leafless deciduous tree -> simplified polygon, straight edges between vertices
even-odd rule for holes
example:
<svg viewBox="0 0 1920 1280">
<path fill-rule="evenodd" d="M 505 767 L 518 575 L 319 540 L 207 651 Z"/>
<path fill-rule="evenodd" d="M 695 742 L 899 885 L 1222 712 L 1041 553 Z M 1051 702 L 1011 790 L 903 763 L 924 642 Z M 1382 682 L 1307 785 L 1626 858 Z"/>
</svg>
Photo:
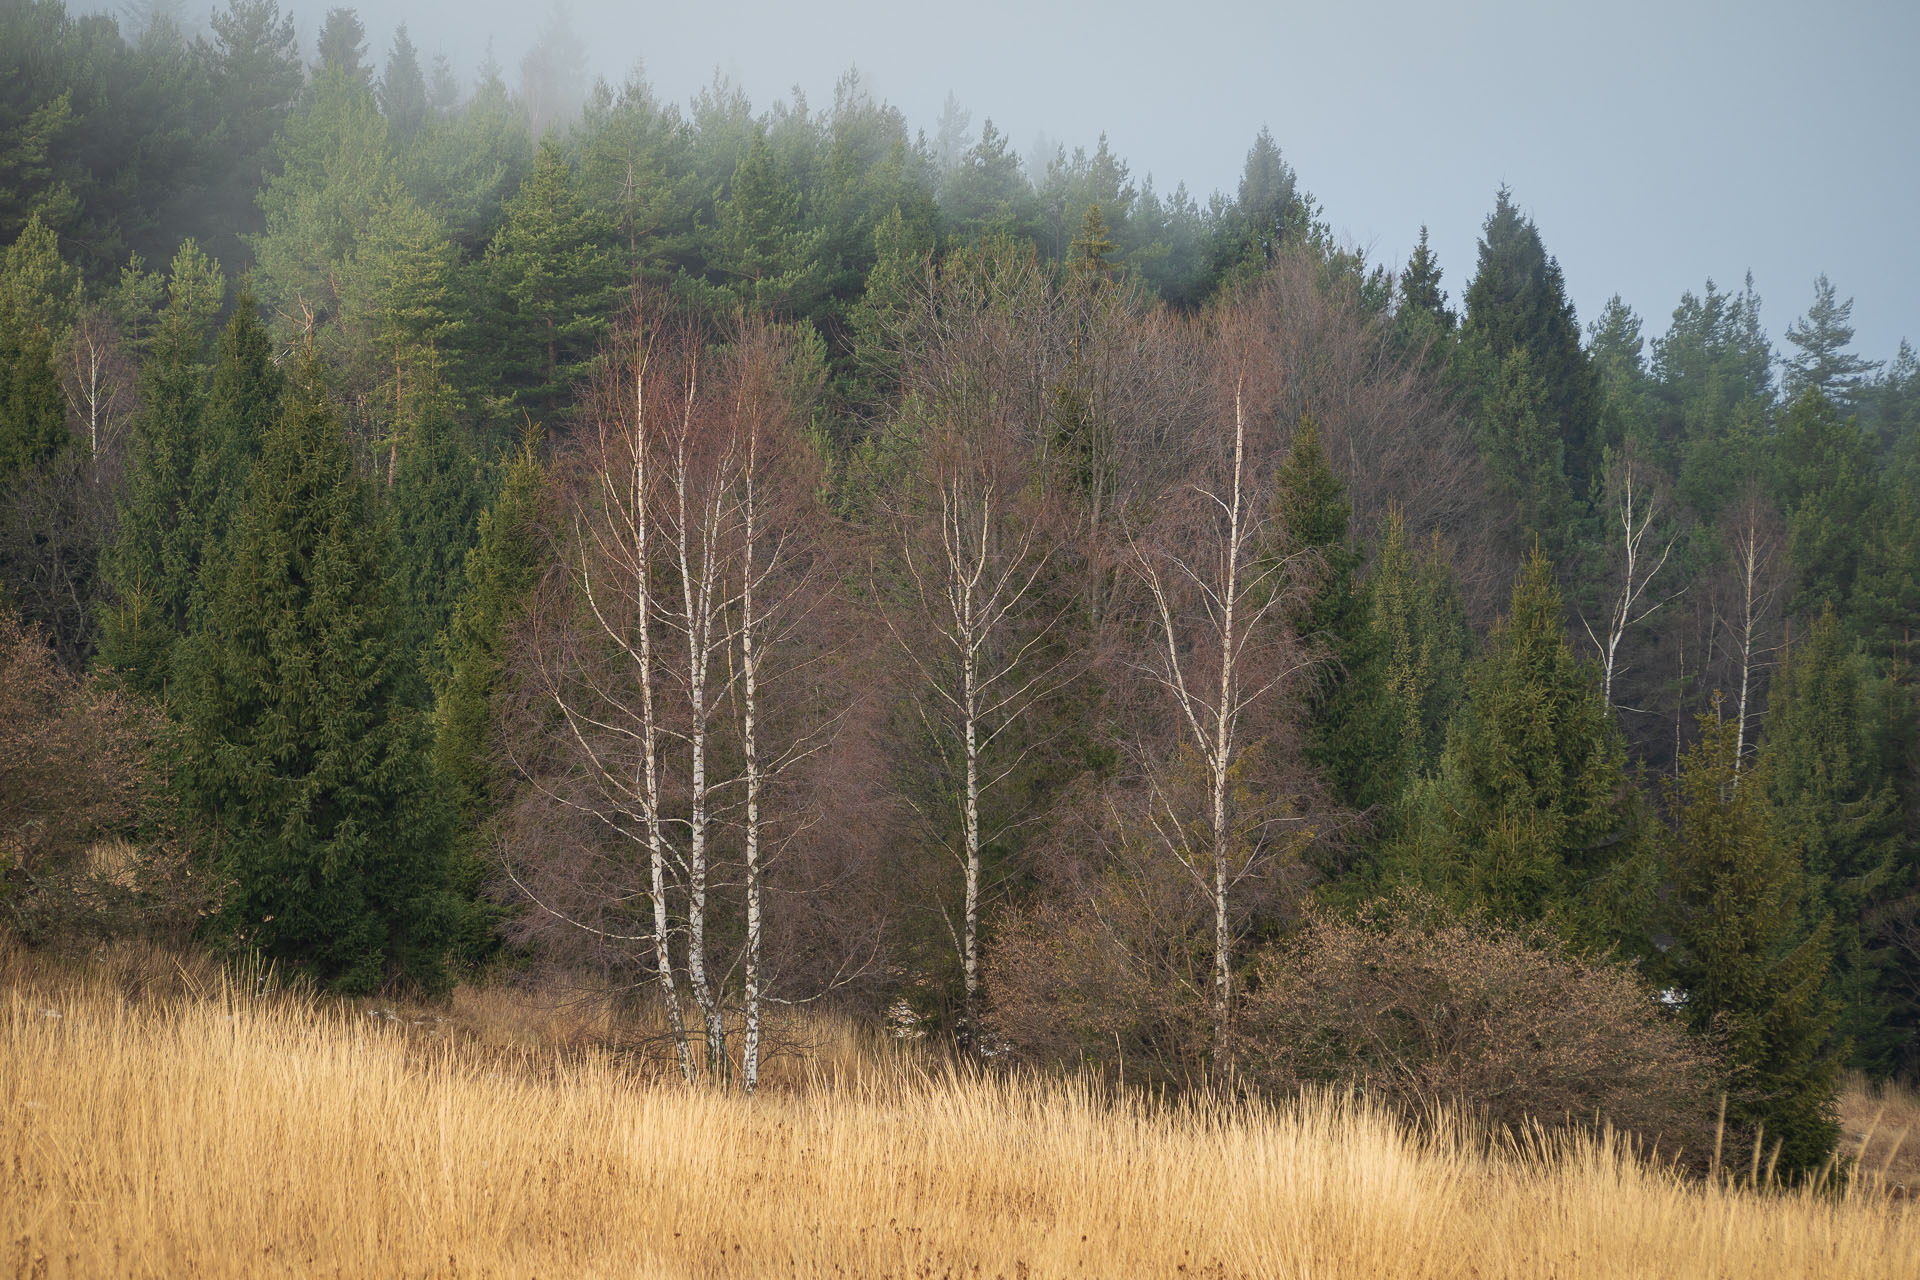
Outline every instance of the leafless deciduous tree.
<svg viewBox="0 0 1920 1280">
<path fill-rule="evenodd" d="M 640 943 L 684 1076 L 730 1077 L 729 1018 L 741 1016 L 740 1082 L 757 1085 L 769 986 L 765 947 L 768 869 L 810 826 L 787 775 L 828 745 L 839 721 L 808 688 L 822 649 L 808 629 L 826 585 L 819 570 L 818 460 L 801 423 L 790 343 L 773 326 L 742 321 L 721 345 L 707 346 L 692 321 L 653 317 L 638 296 L 618 327 L 590 403 L 592 429 L 572 467 L 573 517 L 562 543 L 563 578 L 549 585 L 546 620 L 529 637 L 546 739 L 521 761 L 548 811 L 556 802 L 614 838 L 569 849 L 543 844 L 508 873 L 542 916 L 611 944 Z"/>
<path fill-rule="evenodd" d="M 1257 340 L 1229 313 L 1210 336 L 1212 363 L 1220 372 L 1206 432 L 1191 442 L 1189 474 L 1157 501 L 1151 521 L 1128 536 L 1131 566 L 1144 595 L 1145 633 L 1151 640 L 1129 663 L 1136 675 L 1161 692 L 1173 736 L 1136 744 L 1145 831 L 1206 890 L 1212 917 L 1212 1012 L 1215 1068 L 1229 1062 L 1237 917 L 1232 899 L 1237 889 L 1296 841 L 1306 819 L 1295 798 L 1259 784 L 1249 770 L 1257 753 L 1279 745 L 1257 731 L 1258 717 L 1273 710 L 1286 683 L 1303 672 L 1308 660 L 1283 622 L 1303 565 L 1272 553 L 1281 543 L 1271 515 L 1272 474 L 1278 452 L 1270 378 L 1274 369 Z"/>
<path fill-rule="evenodd" d="M 1616 676 L 1622 669 L 1621 644 L 1628 632 L 1656 614 L 1677 592 L 1661 595 L 1653 590 L 1654 581 L 1668 565 L 1677 538 L 1671 532 L 1657 532 L 1666 503 L 1659 478 L 1642 458 L 1634 441 L 1628 441 L 1613 459 L 1606 478 L 1611 574 L 1599 631 L 1583 614 L 1581 622 L 1601 661 L 1604 700 L 1612 709 Z"/>
<path fill-rule="evenodd" d="M 1783 558 L 1784 534 L 1779 517 L 1768 502 L 1757 479 L 1749 483 L 1722 521 L 1721 536 L 1730 557 L 1715 595 L 1713 642 L 1735 692 L 1736 746 L 1736 771 L 1744 760 L 1749 738 L 1749 723 L 1757 708 L 1759 672 L 1770 662 L 1775 649 L 1772 637 L 1779 597 L 1785 583 Z"/>
</svg>

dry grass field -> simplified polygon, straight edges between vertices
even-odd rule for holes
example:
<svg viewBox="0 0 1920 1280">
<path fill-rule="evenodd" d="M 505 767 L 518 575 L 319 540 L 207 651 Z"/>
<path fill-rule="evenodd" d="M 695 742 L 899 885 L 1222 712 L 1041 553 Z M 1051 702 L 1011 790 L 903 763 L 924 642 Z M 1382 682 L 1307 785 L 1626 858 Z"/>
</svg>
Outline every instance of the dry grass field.
<svg viewBox="0 0 1920 1280">
<path fill-rule="evenodd" d="M 1864 1173 L 1838 1194 L 1768 1193 L 1689 1181 L 1629 1159 L 1605 1140 L 1571 1140 L 1489 1155 L 1455 1134 L 1416 1139 L 1363 1106 L 1336 1099 L 1281 1108 L 1141 1105 L 1071 1082 L 966 1078 L 841 1036 L 785 1066 L 755 1099 L 654 1081 L 595 1043 L 595 1028 L 506 997 L 467 993 L 435 1011 L 245 995 L 150 961 L 64 976 L 0 951 L 0 1274 L 25 1276 L 1024 1277 L 1888 1277 L 1920 1276 L 1920 1209 Z M 1857 1139 L 1881 1115 L 1861 1169 L 1897 1150 L 1888 1135 L 1912 1120 L 1912 1097 L 1854 1095 L 1846 1118 Z"/>
</svg>

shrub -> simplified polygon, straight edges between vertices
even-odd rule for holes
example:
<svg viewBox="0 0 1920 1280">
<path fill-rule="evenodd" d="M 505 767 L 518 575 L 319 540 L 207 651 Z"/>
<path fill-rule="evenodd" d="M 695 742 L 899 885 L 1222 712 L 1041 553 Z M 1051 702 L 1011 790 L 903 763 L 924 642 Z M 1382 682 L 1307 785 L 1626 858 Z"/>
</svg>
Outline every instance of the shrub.
<svg viewBox="0 0 1920 1280">
<path fill-rule="evenodd" d="M 1630 964 L 1577 954 L 1545 929 L 1500 925 L 1477 916 L 1451 917 L 1429 898 L 1405 894 L 1370 905 L 1354 917 L 1315 915 L 1293 938 L 1256 959 L 1241 1016 L 1241 1068 L 1256 1085 L 1277 1092 L 1313 1085 L 1352 1086 L 1418 1120 L 1440 1108 L 1478 1116 L 1495 1132 L 1536 1122 L 1549 1128 L 1603 1122 L 1702 1158 L 1711 1151 L 1720 1075 L 1709 1043 L 1687 1032 Z"/>
</svg>

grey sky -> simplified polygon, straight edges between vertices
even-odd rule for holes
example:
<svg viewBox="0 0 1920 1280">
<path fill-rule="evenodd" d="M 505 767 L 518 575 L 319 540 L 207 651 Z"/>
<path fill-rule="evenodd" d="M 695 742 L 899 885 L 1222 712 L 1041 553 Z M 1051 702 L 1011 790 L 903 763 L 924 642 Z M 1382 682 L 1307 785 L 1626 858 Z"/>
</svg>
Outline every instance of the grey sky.
<svg viewBox="0 0 1920 1280">
<path fill-rule="evenodd" d="M 1415 0 L 1050 4 L 1043 0 L 982 0 L 935 8 L 865 0 L 654 4 L 572 0 L 571 12 L 600 72 L 615 80 L 638 60 L 662 97 L 683 102 L 722 69 L 762 108 L 797 85 L 820 107 L 848 65 L 929 133 L 950 89 L 981 123 L 991 116 L 1026 154 L 1039 135 L 1090 149 L 1103 130 L 1138 178 L 1150 172 L 1163 191 L 1184 180 L 1197 197 L 1234 186 L 1252 136 L 1265 123 L 1343 238 L 1397 265 L 1427 223 L 1455 301 L 1473 271 L 1476 237 L 1500 182 L 1509 183 L 1561 263 L 1584 324 L 1617 291 L 1645 318 L 1649 337 L 1664 331 L 1679 295 L 1709 278 L 1735 288 L 1750 267 L 1777 347 L 1823 270 L 1850 296 L 1862 355 L 1887 359 L 1903 335 L 1920 340 L 1920 162 L 1920 3 L 1915 0 L 1627 0 L 1582 4 L 1489 0 L 1452 4 Z M 376 63 L 402 15 L 424 53 L 445 52 L 464 76 L 481 60 L 489 36 L 509 78 L 549 12 L 548 0 L 474 0 L 446 7 L 361 5 Z M 306 47 L 324 4 L 300 3 Z"/>
</svg>

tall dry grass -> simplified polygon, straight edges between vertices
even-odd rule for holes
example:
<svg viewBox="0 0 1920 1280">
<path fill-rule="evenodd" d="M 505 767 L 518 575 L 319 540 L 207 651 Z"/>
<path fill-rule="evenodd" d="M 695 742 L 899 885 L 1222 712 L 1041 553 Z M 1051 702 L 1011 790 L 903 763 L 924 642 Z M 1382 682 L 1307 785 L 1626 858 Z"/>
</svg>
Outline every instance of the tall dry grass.
<svg viewBox="0 0 1920 1280">
<path fill-rule="evenodd" d="M 180 995 L 177 984 L 19 982 L 0 997 L 0 1273 L 30 1276 L 804 1276 L 1901 1277 L 1920 1275 L 1920 1212 L 1863 1187 L 1826 1197 L 1695 1184 L 1628 1159 L 1604 1140 L 1573 1140 L 1493 1156 L 1449 1132 L 1418 1140 L 1362 1105 L 1335 1099 L 1289 1107 L 1152 1107 L 1069 1082 L 979 1079 L 870 1057 L 861 1073 L 792 1067 L 787 1086 L 749 1099 L 647 1079 L 604 1051 L 477 1044 L 442 1027 L 374 1009 L 220 991 Z"/>
</svg>

